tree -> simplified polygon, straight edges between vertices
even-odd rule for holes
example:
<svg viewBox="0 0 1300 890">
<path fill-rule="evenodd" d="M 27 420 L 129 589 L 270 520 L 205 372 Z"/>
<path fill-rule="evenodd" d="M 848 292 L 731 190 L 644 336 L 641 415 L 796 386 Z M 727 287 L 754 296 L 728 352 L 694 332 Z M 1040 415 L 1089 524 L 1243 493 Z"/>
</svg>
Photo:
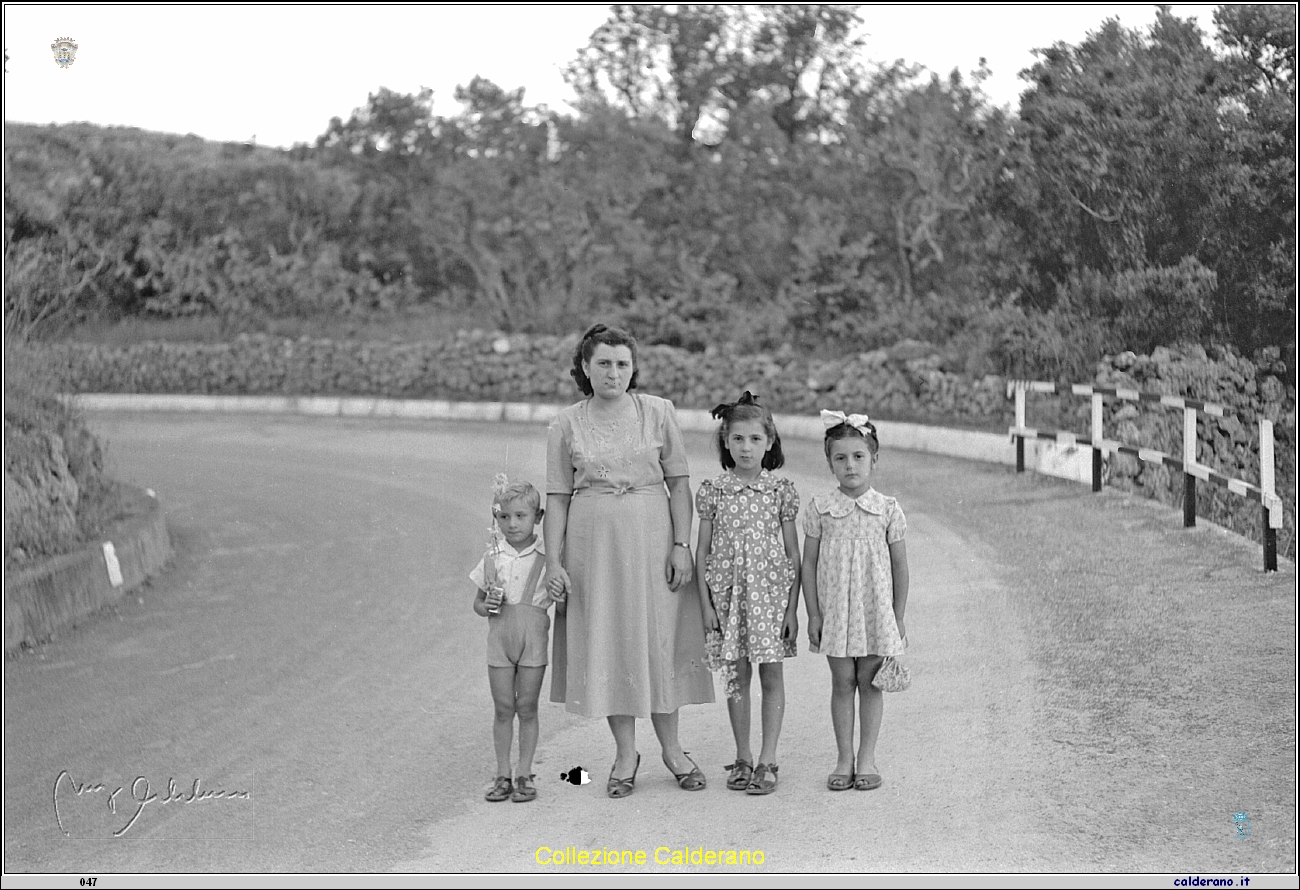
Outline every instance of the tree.
<svg viewBox="0 0 1300 890">
<path fill-rule="evenodd" d="M 1034 304 L 1049 307 L 1061 296 L 1080 295 L 1073 283 L 1087 270 L 1102 272 L 1117 296 L 1152 300 L 1165 286 L 1128 287 L 1125 275 L 1152 272 L 1144 281 L 1178 281 L 1201 275 L 1210 286 L 1188 286 L 1188 293 L 1202 295 L 1203 305 L 1186 308 L 1202 323 L 1196 333 L 1249 349 L 1278 336 L 1279 322 L 1294 322 L 1294 229 L 1295 165 L 1294 26 L 1286 9 L 1226 6 L 1216 13 L 1227 54 L 1215 55 L 1197 26 L 1161 8 L 1149 32 L 1131 31 L 1110 20 L 1076 47 L 1064 43 L 1037 52 L 1040 60 L 1024 74 L 1032 84 L 1022 99 L 1018 137 L 1024 142 L 1024 163 L 1012 171 L 1016 180 L 1015 219 L 1027 245 L 1037 280 L 1025 283 Z M 1129 318 L 1156 318 L 1158 312 L 1130 311 Z"/>
<path fill-rule="evenodd" d="M 658 119 L 673 130 L 682 144 L 717 143 L 741 109 L 755 102 L 766 108 L 778 127 L 790 141 L 818 134 L 838 120 L 844 95 L 858 75 L 856 58 L 864 42 L 855 33 L 861 22 L 855 7 L 834 5 L 710 6 L 614 5 L 609 20 L 597 29 L 565 75 L 585 109 L 600 103 L 619 108 L 631 117 Z"/>
</svg>

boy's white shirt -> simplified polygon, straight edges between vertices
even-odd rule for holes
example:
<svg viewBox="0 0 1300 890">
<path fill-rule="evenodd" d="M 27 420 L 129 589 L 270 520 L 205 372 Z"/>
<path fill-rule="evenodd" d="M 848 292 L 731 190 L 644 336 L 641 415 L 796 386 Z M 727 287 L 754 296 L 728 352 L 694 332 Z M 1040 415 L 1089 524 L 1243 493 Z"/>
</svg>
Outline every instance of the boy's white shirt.
<svg viewBox="0 0 1300 890">
<path fill-rule="evenodd" d="M 521 604 L 525 592 L 524 587 L 532 570 L 535 559 L 545 560 L 544 546 L 541 537 L 537 536 L 532 543 L 518 551 L 507 541 L 501 540 L 500 551 L 496 557 L 497 577 L 503 582 L 505 603 L 511 605 Z M 530 605 L 547 608 L 552 602 L 546 588 L 546 572 L 543 566 Z M 486 590 L 485 561 L 490 554 L 486 554 L 468 575 L 479 590 Z M 534 555 L 534 559 L 528 559 L 529 555 Z"/>
</svg>

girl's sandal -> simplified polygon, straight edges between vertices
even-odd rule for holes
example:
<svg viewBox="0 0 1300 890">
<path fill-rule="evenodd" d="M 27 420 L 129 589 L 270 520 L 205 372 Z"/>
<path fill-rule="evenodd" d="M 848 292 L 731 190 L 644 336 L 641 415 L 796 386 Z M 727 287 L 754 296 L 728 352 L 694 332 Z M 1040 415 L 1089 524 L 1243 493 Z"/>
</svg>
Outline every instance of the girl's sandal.
<svg viewBox="0 0 1300 890">
<path fill-rule="evenodd" d="M 518 776 L 515 780 L 515 786 L 510 796 L 512 802 L 527 802 L 536 799 L 537 795 L 537 790 L 534 783 L 535 775 L 531 774 L 526 776 Z"/>
<path fill-rule="evenodd" d="M 497 776 L 494 781 L 492 788 L 485 794 L 485 800 L 489 802 L 501 802 L 506 800 L 511 797 L 513 785 L 510 776 Z"/>
<path fill-rule="evenodd" d="M 730 771 L 726 784 L 727 788 L 731 790 L 743 791 L 747 789 L 754 771 L 752 762 L 737 758 L 735 762 L 723 767 Z"/>
<path fill-rule="evenodd" d="M 688 756 L 688 752 L 683 752 L 683 756 L 692 763 L 692 770 L 680 774 L 672 772 L 680 788 L 687 791 L 697 791 L 702 790 L 707 786 L 707 781 L 703 773 L 692 759 Z M 666 760 L 664 765 L 668 766 Z M 669 766 L 671 773 L 673 769 Z"/>
<path fill-rule="evenodd" d="M 760 763 L 754 769 L 752 777 L 746 789 L 746 793 L 752 795 L 763 795 L 772 793 L 776 790 L 778 782 L 778 766 Z"/>
<path fill-rule="evenodd" d="M 875 790 L 882 786 L 883 782 L 882 776 L 875 773 L 856 776 L 854 784 L 854 789 L 859 790 L 869 791 Z"/>
<path fill-rule="evenodd" d="M 833 773 L 828 776 L 827 783 L 827 789 L 831 791 L 841 791 L 848 790 L 854 787 L 855 777 L 853 774 L 845 774 Z"/>
</svg>

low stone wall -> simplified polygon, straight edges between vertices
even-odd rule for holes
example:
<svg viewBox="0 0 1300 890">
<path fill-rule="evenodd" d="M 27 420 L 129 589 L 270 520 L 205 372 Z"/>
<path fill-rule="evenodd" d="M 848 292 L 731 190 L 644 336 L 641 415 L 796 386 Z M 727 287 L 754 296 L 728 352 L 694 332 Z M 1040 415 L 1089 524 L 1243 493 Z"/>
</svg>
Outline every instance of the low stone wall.
<svg viewBox="0 0 1300 890">
<path fill-rule="evenodd" d="M 47 640 L 59 632 L 107 605 L 114 603 L 162 569 L 171 556 L 171 544 L 162 509 L 156 499 L 137 489 L 131 489 L 136 503 L 131 517 L 113 524 L 102 539 L 85 545 L 74 552 L 47 560 L 6 577 L 4 593 L 4 643 L 6 655 Z M 114 586 L 105 560 L 104 541 L 112 542 L 121 577 L 121 584 Z"/>
<path fill-rule="evenodd" d="M 308 396 L 317 395 L 563 404 L 579 397 L 568 372 L 577 337 L 509 336 L 480 332 L 462 332 L 439 341 L 410 344 L 377 343 L 243 336 L 228 344 L 144 343 L 125 348 L 67 343 L 50 347 L 66 371 L 65 390 L 75 393 L 151 393 Z M 813 414 L 823 406 L 868 413 L 879 419 L 926 423 L 1004 433 L 1014 419 L 1002 376 L 971 378 L 949 371 L 933 346 L 909 341 L 888 349 L 835 358 L 799 356 L 788 350 L 770 354 L 693 353 L 667 346 L 644 346 L 638 355 L 641 388 L 673 400 L 679 407 L 705 409 L 750 388 L 776 413 Z M 1279 535 L 1279 553 L 1296 556 L 1296 390 L 1281 362 L 1265 359 L 1258 363 L 1227 353 L 1193 347 L 1180 351 L 1158 348 L 1148 357 L 1127 353 L 1101 361 L 1093 381 L 1062 381 L 1065 395 L 1030 397 L 1031 426 L 1066 429 L 1088 437 L 1089 400 L 1068 394 L 1068 383 L 1086 382 L 1180 395 L 1230 405 L 1237 413 L 1233 419 L 1202 418 L 1202 449 L 1196 459 L 1222 473 L 1254 483 L 1259 481 L 1258 417 L 1274 420 L 1278 493 L 1285 502 L 1285 527 Z M 1137 446 L 1181 454 L 1181 416 L 1168 408 L 1107 401 L 1106 435 Z M 1181 481 L 1164 469 L 1119 457 L 1109 463 L 1110 484 L 1136 490 L 1175 506 L 1182 502 Z M 1259 506 L 1209 485 L 1197 503 L 1201 515 L 1259 541 L 1261 523 Z"/>
</svg>

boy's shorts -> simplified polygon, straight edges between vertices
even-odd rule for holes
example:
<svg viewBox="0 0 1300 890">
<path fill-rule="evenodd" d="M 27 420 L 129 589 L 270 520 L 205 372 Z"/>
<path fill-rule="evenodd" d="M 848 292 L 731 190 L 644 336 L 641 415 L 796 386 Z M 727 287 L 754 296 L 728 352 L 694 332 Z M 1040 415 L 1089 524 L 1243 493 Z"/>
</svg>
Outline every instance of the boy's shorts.
<svg viewBox="0 0 1300 890">
<path fill-rule="evenodd" d="M 548 663 L 548 639 L 550 620 L 547 610 L 540 607 L 524 604 L 514 605 L 503 604 L 499 614 L 489 618 L 489 632 L 487 644 L 487 662 L 490 667 L 545 667 Z"/>
</svg>

